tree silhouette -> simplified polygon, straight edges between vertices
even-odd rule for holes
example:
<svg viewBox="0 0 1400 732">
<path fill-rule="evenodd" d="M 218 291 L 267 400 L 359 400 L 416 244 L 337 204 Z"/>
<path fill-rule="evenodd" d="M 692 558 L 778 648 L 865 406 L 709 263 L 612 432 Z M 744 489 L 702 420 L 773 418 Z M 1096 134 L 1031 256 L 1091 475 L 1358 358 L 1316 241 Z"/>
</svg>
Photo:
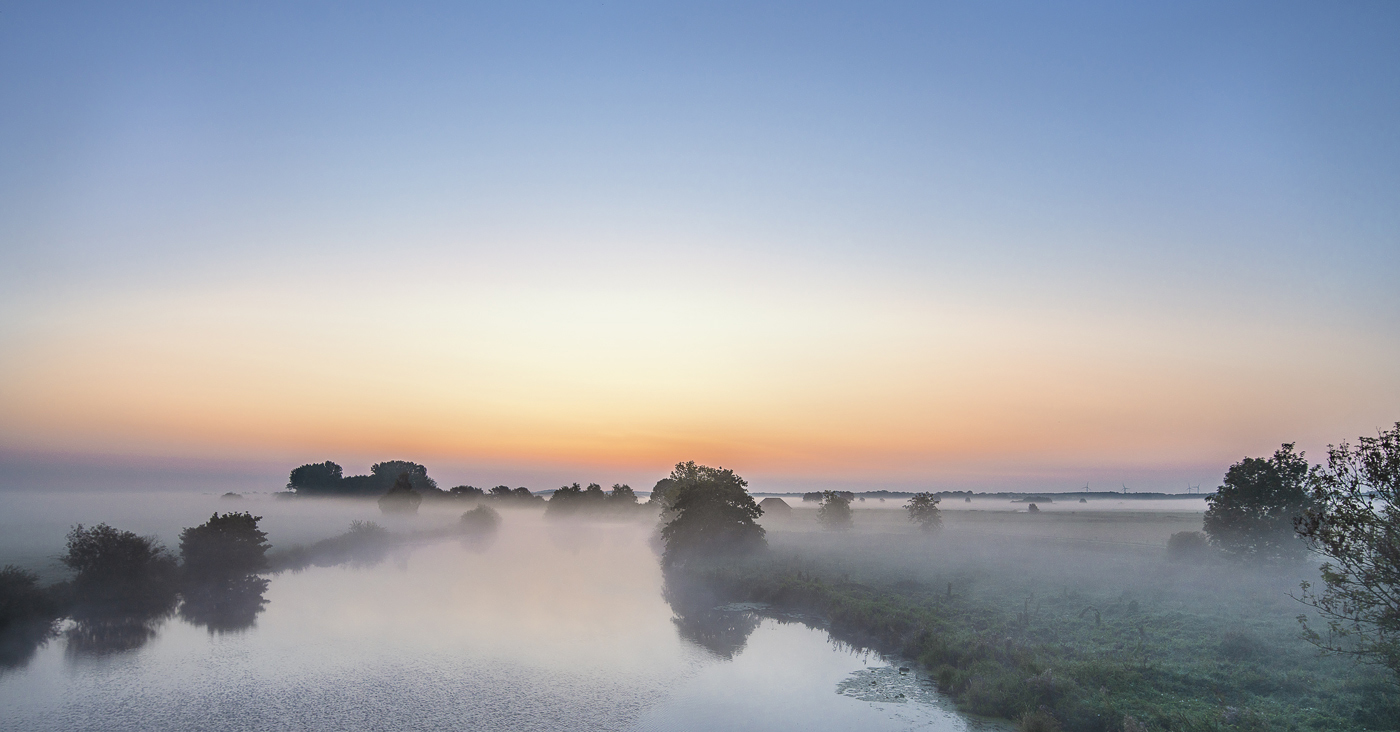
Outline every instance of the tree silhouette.
<svg viewBox="0 0 1400 732">
<path fill-rule="evenodd" d="M 1311 506 L 1297 524 L 1298 533 L 1312 541 L 1315 550 L 1327 560 L 1321 567 L 1323 585 L 1320 595 L 1305 581 L 1302 600 L 1314 606 L 1328 623 L 1326 636 L 1309 627 L 1305 616 L 1299 616 L 1309 640 L 1329 652 L 1349 654 L 1366 661 L 1380 663 L 1400 676 L 1400 421 L 1392 430 L 1381 432 L 1377 438 L 1361 438 L 1355 449 L 1346 443 L 1328 449 L 1328 460 L 1314 475 Z"/>
<path fill-rule="evenodd" d="M 919 524 L 921 530 L 927 532 L 935 530 L 941 527 L 942 523 L 941 513 L 938 507 L 940 500 L 933 492 L 922 492 L 914 494 L 904 507 L 910 521 Z"/>
<path fill-rule="evenodd" d="M 1240 559 L 1270 561 L 1300 559 L 1307 548 L 1294 531 L 1294 520 L 1302 516 L 1310 504 L 1306 483 L 1310 472 L 1308 463 L 1302 454 L 1293 452 L 1294 444 L 1285 444 L 1269 458 L 1247 458 L 1231 466 L 1216 493 L 1205 498 L 1209 506 L 1203 518 L 1204 529 L 1213 545 L 1226 554 Z"/>
<path fill-rule="evenodd" d="M 673 481 L 669 502 L 671 518 L 660 532 L 664 543 L 663 564 L 669 567 L 679 566 L 699 557 L 753 550 L 766 545 L 764 529 L 754 521 L 763 513 L 746 489 L 747 482 L 731 470 L 698 465 L 692 461 L 678 464 L 669 477 Z"/>
</svg>

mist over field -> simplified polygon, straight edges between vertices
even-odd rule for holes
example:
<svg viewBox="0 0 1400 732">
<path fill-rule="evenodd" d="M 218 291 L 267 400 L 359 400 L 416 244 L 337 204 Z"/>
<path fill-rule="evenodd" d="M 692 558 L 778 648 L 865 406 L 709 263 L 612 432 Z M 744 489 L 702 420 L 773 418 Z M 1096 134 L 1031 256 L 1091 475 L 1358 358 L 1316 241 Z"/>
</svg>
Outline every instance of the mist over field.
<svg viewBox="0 0 1400 732">
<path fill-rule="evenodd" d="M 1194 732 L 1400 732 L 1400 73 L 1400 4 L 1267 2 L 1138 4 L 757 2 L 80 5 L 19 0 L 0 11 L 0 731 L 439 730 Z"/>
</svg>

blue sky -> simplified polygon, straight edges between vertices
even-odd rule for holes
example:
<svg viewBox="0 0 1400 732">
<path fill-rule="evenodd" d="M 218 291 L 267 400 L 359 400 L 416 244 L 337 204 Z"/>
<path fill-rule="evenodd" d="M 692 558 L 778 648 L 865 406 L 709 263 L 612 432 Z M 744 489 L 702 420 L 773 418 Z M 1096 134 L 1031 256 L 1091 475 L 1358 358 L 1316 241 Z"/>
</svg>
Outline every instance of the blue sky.
<svg viewBox="0 0 1400 732">
<path fill-rule="evenodd" d="M 418 337 L 471 332 L 485 350 L 519 347 L 518 359 L 450 386 L 505 396 L 432 414 L 426 395 L 457 366 L 419 373 L 375 367 L 384 401 L 407 400 L 424 423 L 548 412 L 529 393 L 601 412 L 616 403 L 706 403 L 722 392 L 771 393 L 824 352 L 871 352 L 870 364 L 817 365 L 801 390 L 756 410 L 785 416 L 733 442 L 772 436 L 773 455 L 847 450 L 853 472 L 887 461 L 828 428 L 809 434 L 784 427 L 817 401 L 849 416 L 853 432 L 897 423 L 912 436 L 888 482 L 1060 474 L 1039 434 L 1060 429 L 1050 417 L 1008 432 L 1007 444 L 1040 444 L 1026 453 L 967 447 L 998 441 L 992 423 L 924 460 L 914 443 L 943 444 L 952 430 L 901 412 L 894 396 L 862 413 L 862 384 L 897 383 L 915 393 L 938 340 L 918 325 L 943 316 L 949 351 L 976 354 L 938 378 L 981 372 L 1020 353 L 1005 390 L 1041 393 L 1042 363 L 1063 366 L 1054 384 L 1090 385 L 1108 373 L 1146 391 L 1195 393 L 1200 425 L 1147 404 L 1086 406 L 1065 421 L 1080 446 L 1128 430 L 1124 476 L 1180 472 L 1206 480 L 1233 457 L 1297 438 L 1313 449 L 1400 420 L 1400 286 L 1400 9 L 1392 3 L 1181 3 L 1168 6 L 994 4 L 472 5 L 241 4 L 237 7 L 28 3 L 0 7 L 0 368 L 9 382 L 0 447 L 29 454 L 91 453 L 280 461 L 307 452 L 415 450 L 363 430 L 339 443 L 317 438 L 313 422 L 277 444 L 220 433 L 185 442 L 183 432 L 223 418 L 213 382 L 182 392 L 183 416 L 132 417 L 138 404 L 167 396 L 155 377 L 102 364 L 134 362 L 124 347 L 187 340 L 211 363 L 263 352 L 265 364 L 299 357 L 292 341 L 349 352 Z M 563 444 L 642 423 L 682 460 L 697 452 L 781 481 L 809 480 L 799 463 L 728 448 L 706 417 L 690 424 L 635 405 L 595 425 L 518 424 Z M 696 333 L 707 352 L 742 344 L 749 359 L 713 362 L 693 378 L 642 391 L 602 378 L 610 352 L 633 364 Z M 460 447 L 434 442 L 421 455 L 459 466 L 591 465 L 583 448 L 534 454 L 512 441 L 499 459 L 464 435 Z M 316 380 L 333 362 L 310 359 L 295 379 L 254 363 L 228 375 L 252 393 Z M 665 450 L 648 446 L 598 461 L 599 469 L 650 472 Z M 949 414 L 977 408 L 1014 420 L 997 384 L 981 384 Z M 290 292 L 317 305 L 281 304 L 296 325 L 280 332 L 248 311 Z M 543 370 L 510 385 L 493 380 L 553 357 L 581 362 L 587 377 Z M 545 324 L 571 351 L 483 336 Z M 76 382 L 98 384 L 84 399 L 35 429 L 32 419 Z M 390 315 L 343 320 L 368 297 L 405 302 Z M 661 301 L 680 309 L 642 328 L 627 318 Z M 100 355 L 90 371 L 55 369 L 75 352 Z M 537 314 L 479 315 L 508 301 Z M 192 361 L 174 364 L 166 380 L 208 368 Z M 1081 409 L 1070 396 L 1030 412 Z M 1202 384 L 1239 397 L 1207 404 Z M 414 329 L 444 312 L 458 313 L 434 330 Z M 1108 455 L 1084 448 L 1074 470 Z M 477 358 L 465 344 L 440 361 Z M 173 326 L 161 312 L 201 313 Z M 640 365 L 624 382 L 651 378 Z"/>
</svg>

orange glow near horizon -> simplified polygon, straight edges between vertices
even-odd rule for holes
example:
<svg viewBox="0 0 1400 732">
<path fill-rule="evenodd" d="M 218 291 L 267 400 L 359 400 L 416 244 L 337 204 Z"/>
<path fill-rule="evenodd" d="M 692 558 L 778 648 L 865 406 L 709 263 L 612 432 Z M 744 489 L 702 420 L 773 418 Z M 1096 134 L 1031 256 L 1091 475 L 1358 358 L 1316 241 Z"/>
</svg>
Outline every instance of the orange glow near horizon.
<svg viewBox="0 0 1400 732">
<path fill-rule="evenodd" d="M 1280 358 L 1277 333 L 1257 328 L 1244 337 L 1234 323 L 1203 324 L 1048 310 L 966 308 L 950 301 L 883 298 L 857 294 L 835 299 L 789 294 L 622 292 L 478 291 L 468 297 L 426 288 L 411 296 L 347 298 L 319 292 L 292 296 L 218 288 L 76 303 L 54 313 L 3 362 L 1 436 L 8 447 L 29 450 L 236 457 L 370 454 L 523 464 L 652 467 L 687 458 L 781 475 L 913 479 L 935 475 L 1048 471 L 1076 465 L 1132 466 L 1227 459 L 1289 439 L 1344 439 L 1358 416 L 1385 424 L 1377 406 L 1396 403 L 1396 386 L 1382 373 L 1352 369 L 1346 382 L 1328 381 L 1372 345 L 1341 332 L 1328 335 L 1333 348 Z M 1241 344 L 1274 366 L 1218 358 Z M 1368 353 L 1364 363 L 1384 363 L 1395 355 Z"/>
</svg>

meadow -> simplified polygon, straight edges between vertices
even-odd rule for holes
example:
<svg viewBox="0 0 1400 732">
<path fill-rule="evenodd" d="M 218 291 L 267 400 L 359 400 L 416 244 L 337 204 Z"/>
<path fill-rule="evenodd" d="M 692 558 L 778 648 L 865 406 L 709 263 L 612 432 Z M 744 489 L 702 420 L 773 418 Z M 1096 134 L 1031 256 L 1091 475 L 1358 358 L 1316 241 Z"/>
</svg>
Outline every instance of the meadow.
<svg viewBox="0 0 1400 732">
<path fill-rule="evenodd" d="M 1025 505 L 1000 500 L 943 511 L 943 528 L 926 536 L 888 506 L 856 509 L 854 530 L 822 531 L 812 510 L 798 505 L 788 516 L 765 515 L 770 550 L 742 562 L 701 570 L 705 582 L 725 599 L 767 603 L 776 609 L 813 615 L 841 640 L 918 660 L 967 713 L 1019 720 L 1025 730 L 1400 730 L 1400 696 L 1389 672 L 1320 653 L 1302 637 L 1297 617 L 1310 609 L 1293 598 L 1302 580 L 1316 578 L 1315 563 L 1247 567 L 1212 556 L 1169 557 L 1166 542 L 1173 532 L 1200 530 L 1201 514 L 1190 506 L 1096 509 L 1093 501 L 1028 514 Z"/>
</svg>

